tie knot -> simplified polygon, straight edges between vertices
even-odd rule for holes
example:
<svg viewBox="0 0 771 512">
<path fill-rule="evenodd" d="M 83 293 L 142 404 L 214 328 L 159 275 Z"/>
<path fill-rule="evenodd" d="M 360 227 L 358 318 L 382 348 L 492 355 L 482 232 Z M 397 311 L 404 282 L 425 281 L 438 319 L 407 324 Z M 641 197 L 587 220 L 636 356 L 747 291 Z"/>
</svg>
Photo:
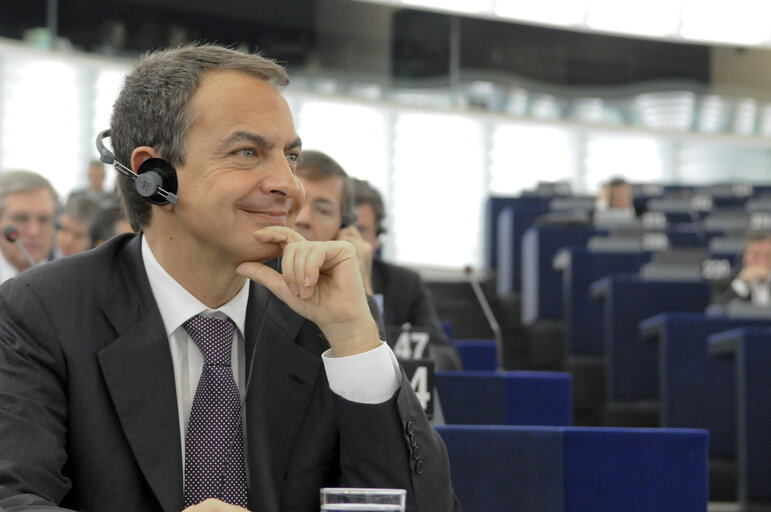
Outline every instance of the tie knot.
<svg viewBox="0 0 771 512">
<path fill-rule="evenodd" d="M 197 315 L 187 320 L 183 325 L 184 328 L 196 344 L 203 355 L 205 365 L 231 366 L 231 352 L 233 331 L 235 326 L 230 319 L 224 320 Z"/>
</svg>

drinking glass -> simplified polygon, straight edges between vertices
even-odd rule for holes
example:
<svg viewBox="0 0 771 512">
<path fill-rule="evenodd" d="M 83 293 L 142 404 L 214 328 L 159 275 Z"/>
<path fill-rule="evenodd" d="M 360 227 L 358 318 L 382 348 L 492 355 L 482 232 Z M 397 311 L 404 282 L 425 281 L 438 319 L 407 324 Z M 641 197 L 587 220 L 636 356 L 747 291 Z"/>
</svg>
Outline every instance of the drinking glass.
<svg viewBox="0 0 771 512">
<path fill-rule="evenodd" d="M 321 512 L 405 512 L 406 491 L 402 489 L 353 488 L 321 488 Z"/>
</svg>

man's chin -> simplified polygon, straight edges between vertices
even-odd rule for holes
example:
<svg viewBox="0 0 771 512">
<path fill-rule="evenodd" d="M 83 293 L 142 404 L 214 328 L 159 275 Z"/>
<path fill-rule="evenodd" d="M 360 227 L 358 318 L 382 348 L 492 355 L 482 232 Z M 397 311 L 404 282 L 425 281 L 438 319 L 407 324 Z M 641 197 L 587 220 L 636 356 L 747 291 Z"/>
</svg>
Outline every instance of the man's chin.
<svg viewBox="0 0 771 512">
<path fill-rule="evenodd" d="M 252 252 L 252 254 L 246 256 L 243 262 L 251 261 L 252 262 L 264 263 L 278 258 L 282 253 L 281 249 L 279 246 L 271 244 L 260 244 L 256 250 Z"/>
</svg>

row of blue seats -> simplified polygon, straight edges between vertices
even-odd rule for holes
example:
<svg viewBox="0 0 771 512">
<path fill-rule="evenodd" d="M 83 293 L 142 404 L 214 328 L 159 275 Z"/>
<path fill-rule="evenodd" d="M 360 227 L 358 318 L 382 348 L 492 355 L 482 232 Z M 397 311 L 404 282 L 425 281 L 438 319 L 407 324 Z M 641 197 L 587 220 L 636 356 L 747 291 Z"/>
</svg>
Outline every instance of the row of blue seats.
<svg viewBox="0 0 771 512">
<path fill-rule="evenodd" d="M 738 453 L 739 496 L 744 503 L 756 503 L 771 500 L 771 474 L 767 469 L 767 461 L 771 459 L 771 437 L 766 429 L 771 419 L 771 404 L 768 400 L 768 392 L 771 388 L 771 374 L 767 370 L 771 361 L 771 329 L 768 322 L 764 327 L 748 327 L 745 320 L 708 317 L 700 313 L 665 313 L 641 322 L 641 329 L 647 337 L 659 340 L 661 373 L 659 384 L 662 403 L 662 429 L 617 429 L 585 428 L 580 430 L 598 437 L 619 435 L 634 436 L 639 432 L 657 433 L 665 445 L 667 437 L 680 436 L 688 430 L 705 429 L 709 432 L 709 444 L 703 448 L 711 456 L 733 457 Z M 465 371 L 461 372 L 439 372 L 436 377 L 446 424 L 451 426 L 466 425 L 456 436 L 493 436 L 514 437 L 507 442 L 516 444 L 520 436 L 544 436 L 542 425 L 563 427 L 560 432 L 571 432 L 570 376 L 557 372 L 517 372 Z M 519 454 L 515 460 L 508 460 L 505 445 L 484 454 L 473 450 L 473 455 L 448 445 L 453 464 L 480 469 L 489 467 L 484 458 L 491 458 L 499 465 L 519 464 L 526 455 Z M 477 504 L 478 496 L 467 490 L 490 485 L 488 473 L 473 471 L 470 477 L 465 469 L 452 476 L 460 494 Z M 517 496 L 517 510 L 530 510 L 529 506 L 541 507 L 544 503 L 537 493 L 520 494 L 506 487 L 507 493 L 499 489 L 493 499 L 507 502 Z M 468 340 L 460 343 L 466 347 L 464 361 L 473 360 L 474 346 L 487 357 L 495 353 L 494 341 Z M 625 485 L 633 476 L 628 467 L 614 473 L 614 485 Z M 481 431 L 469 429 L 469 425 L 531 425 L 529 429 L 515 429 L 483 427 Z M 508 470 L 514 486 L 523 481 L 514 470 Z M 599 469 L 587 463 L 583 470 L 597 477 Z M 552 462 L 548 469 L 553 479 L 558 472 Z M 595 500 L 607 500 L 607 492 L 594 495 Z M 712 356 L 705 352 L 705 336 L 710 343 Z M 552 510 L 584 510 L 570 507 Z M 596 508 L 590 510 L 613 510 L 613 508 Z M 489 510 L 481 506 L 469 510 Z M 697 476 L 692 471 L 689 483 Z M 746 327 L 730 330 L 740 324 Z"/>
<path fill-rule="evenodd" d="M 496 271 L 498 295 L 503 295 L 521 292 L 523 284 L 523 243 L 525 232 L 535 224 L 537 220 L 549 212 L 549 204 L 552 198 L 536 197 L 525 197 L 507 198 L 491 197 L 487 203 L 485 216 L 485 266 Z M 725 235 L 725 230 L 717 229 L 706 229 L 702 223 L 693 223 L 694 212 L 664 214 L 671 227 L 665 230 L 672 247 L 684 247 L 708 244 L 712 238 Z M 571 235 L 574 239 L 571 245 L 584 245 L 590 237 L 607 233 L 606 229 L 595 229 L 586 224 L 583 236 Z"/>
<path fill-rule="evenodd" d="M 769 319 L 743 320 L 715 317 L 706 317 L 703 312 L 709 303 L 710 285 L 705 281 L 650 280 L 629 274 L 651 258 L 649 253 L 604 253 L 577 246 L 562 249 L 566 254 L 563 266 L 561 289 L 567 327 L 567 348 L 569 353 L 601 355 L 605 359 L 606 379 L 606 400 L 613 401 L 660 399 L 662 404 L 661 425 L 667 427 L 704 427 L 711 431 L 710 455 L 734 457 L 737 450 L 736 416 L 732 412 L 735 405 L 733 386 L 725 384 L 733 378 L 730 373 L 712 367 L 720 364 L 709 360 L 704 331 L 715 332 L 733 327 L 752 325 L 771 325 Z M 687 340 L 678 339 L 675 349 L 661 350 L 654 344 L 643 342 L 638 335 L 638 326 L 642 321 L 645 329 L 656 329 L 645 325 L 644 319 L 666 311 L 692 311 L 696 319 L 680 331 Z M 562 236 L 548 237 L 561 231 L 580 232 L 581 228 L 558 226 L 543 226 L 530 229 L 538 234 L 549 233 L 545 239 L 554 241 L 554 248 L 570 238 Z M 754 470 L 746 464 L 740 464 L 741 481 L 752 480 Z M 667 313 L 665 322 L 688 314 Z M 757 493 L 748 492 L 752 500 L 765 499 Z M 599 277 L 613 271 L 626 273 Z M 655 326 L 661 319 L 653 319 L 647 323 Z M 544 283 L 539 283 L 537 290 L 544 291 Z M 691 347 L 691 353 L 685 357 L 686 347 Z M 746 429 L 754 428 L 750 421 Z"/>
<path fill-rule="evenodd" d="M 654 511 L 707 512 L 707 434 L 705 430 L 619 429 L 576 427 L 544 427 L 446 425 L 437 427 L 447 447 L 451 465 L 453 485 L 465 512 L 647 512 Z"/>
<path fill-rule="evenodd" d="M 557 372 L 507 372 L 465 370 L 461 372 L 437 372 L 436 385 L 446 425 L 437 427 L 447 446 L 452 468 L 453 484 L 465 512 L 500 511 L 643 511 L 654 510 L 705 511 L 707 504 L 707 431 L 698 429 L 648 429 L 571 427 L 571 380 L 569 374 Z M 470 365 L 497 367 L 495 345 L 492 340 L 455 340 L 466 368 Z"/>
</svg>

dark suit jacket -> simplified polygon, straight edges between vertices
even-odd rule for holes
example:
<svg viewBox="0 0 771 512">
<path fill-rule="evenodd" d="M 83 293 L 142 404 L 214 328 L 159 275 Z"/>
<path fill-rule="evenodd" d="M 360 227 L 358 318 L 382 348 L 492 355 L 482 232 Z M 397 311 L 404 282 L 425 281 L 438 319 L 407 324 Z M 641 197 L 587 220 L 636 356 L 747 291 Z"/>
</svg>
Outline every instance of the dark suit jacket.
<svg viewBox="0 0 771 512">
<path fill-rule="evenodd" d="M 427 289 L 419 274 L 413 270 L 376 259 L 373 261 L 371 281 L 374 294 L 383 294 L 383 310 L 384 322 L 391 326 L 401 326 L 407 322 L 417 329 L 425 329 L 430 335 L 429 349 L 435 361 L 437 370 L 460 370 L 462 366 L 457 352 L 444 333 Z M 393 346 L 394 340 L 388 342 Z"/>
<path fill-rule="evenodd" d="M 180 511 L 183 507 L 181 444 L 171 357 L 167 337 L 143 267 L 138 236 L 120 236 L 89 252 L 34 268 L 0 287 L 0 510 L 42 510 L 45 505 L 92 511 Z M 318 512 L 320 486 L 394 487 L 408 489 L 408 510 L 445 512 L 459 509 L 451 489 L 447 455 L 439 436 L 430 426 L 406 379 L 391 401 L 375 405 L 354 404 L 331 392 L 319 354 L 329 346 L 316 326 L 302 318 L 262 287 L 252 283 L 246 319 L 246 361 L 256 349 L 245 405 L 249 501 L 252 511 Z"/>
<path fill-rule="evenodd" d="M 733 281 L 737 278 L 742 269 L 741 267 L 733 272 L 728 276 L 724 278 L 718 279 L 712 282 L 711 291 L 711 304 L 727 304 L 733 301 L 738 300 L 748 302 L 748 303 L 752 301 L 752 288 L 748 285 L 749 294 L 745 296 L 737 293 L 732 286 Z"/>
</svg>

